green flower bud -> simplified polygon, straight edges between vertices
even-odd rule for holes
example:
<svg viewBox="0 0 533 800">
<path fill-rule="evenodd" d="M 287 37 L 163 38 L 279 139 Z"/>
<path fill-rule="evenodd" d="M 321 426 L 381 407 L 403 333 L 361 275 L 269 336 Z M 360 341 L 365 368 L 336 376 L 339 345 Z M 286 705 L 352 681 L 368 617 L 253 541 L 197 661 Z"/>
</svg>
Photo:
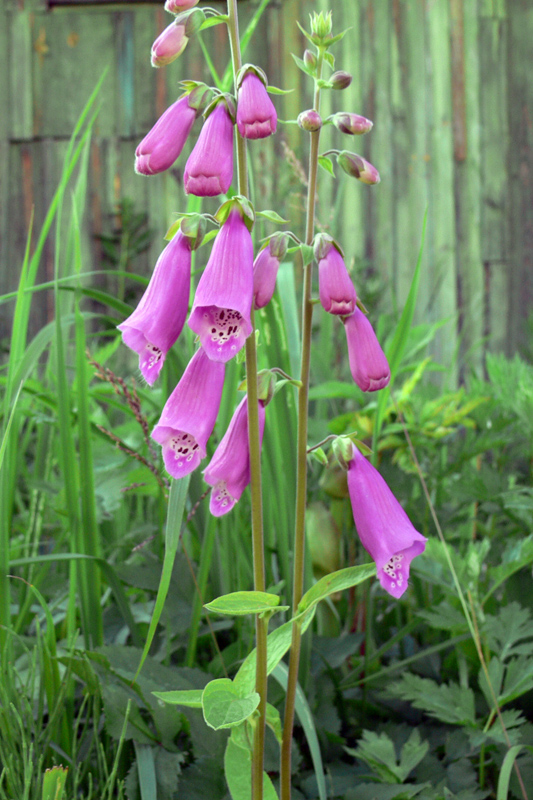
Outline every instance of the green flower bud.
<svg viewBox="0 0 533 800">
<path fill-rule="evenodd" d="M 353 79 L 351 74 L 344 71 L 338 71 L 333 73 L 329 79 L 333 89 L 338 90 L 342 90 L 348 87 L 351 83 Z"/>
<path fill-rule="evenodd" d="M 322 126 L 322 120 L 318 112 L 312 109 L 310 109 L 300 113 L 297 120 L 299 126 L 304 130 L 311 132 L 319 131 Z"/>
</svg>

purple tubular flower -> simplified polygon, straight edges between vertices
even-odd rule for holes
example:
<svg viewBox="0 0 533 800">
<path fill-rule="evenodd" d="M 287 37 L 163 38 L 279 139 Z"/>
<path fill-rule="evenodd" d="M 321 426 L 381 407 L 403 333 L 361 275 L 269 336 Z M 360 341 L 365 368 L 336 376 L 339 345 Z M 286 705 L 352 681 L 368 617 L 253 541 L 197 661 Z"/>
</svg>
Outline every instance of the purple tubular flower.
<svg viewBox="0 0 533 800">
<path fill-rule="evenodd" d="M 228 428 L 217 448 L 208 466 L 204 471 L 204 477 L 207 483 L 213 487 L 210 499 L 210 510 L 214 517 L 219 517 L 229 512 L 240 498 L 244 490 L 250 482 L 250 461 L 248 431 L 248 416 L 247 397 L 244 397 L 234 413 Z M 260 446 L 262 443 L 265 421 L 265 409 L 263 403 L 258 401 Z"/>
<path fill-rule="evenodd" d="M 162 445 L 163 459 L 168 473 L 176 479 L 184 477 L 195 469 L 206 454 L 206 445 L 214 427 L 220 404 L 224 379 L 225 365 L 210 360 L 200 348 L 190 361 L 181 379 L 164 406 L 161 416 L 151 435 L 154 440 Z"/>
<path fill-rule="evenodd" d="M 135 311 L 117 327 L 121 330 L 124 343 L 139 354 L 139 367 L 143 376 L 149 385 L 153 385 L 159 374 L 168 351 L 180 335 L 187 315 L 190 290 L 191 260 L 191 249 L 189 240 L 179 231 L 161 253 L 148 286 Z"/>
<path fill-rule="evenodd" d="M 188 42 L 188 38 L 185 32 L 185 26 L 174 21 L 159 35 L 152 45 L 151 54 L 151 64 L 155 67 L 159 67 L 167 65 L 173 62 L 184 50 Z"/>
<path fill-rule="evenodd" d="M 186 193 L 198 196 L 215 196 L 227 192 L 231 184 L 233 173 L 233 124 L 226 106 L 223 102 L 217 105 L 205 122 L 203 126 L 195 146 L 186 163 L 184 177 L 184 187 Z"/>
<path fill-rule="evenodd" d="M 343 258 L 335 246 L 333 244 L 323 258 L 318 260 L 319 272 L 319 297 L 324 310 L 335 315 L 351 315 L 356 308 L 356 292 L 345 265 Z"/>
<path fill-rule="evenodd" d="M 348 349 L 350 368 L 355 383 L 364 391 L 374 391 L 384 388 L 390 381 L 390 369 L 385 355 L 378 341 L 370 322 L 360 309 L 356 307 L 355 312 L 344 320 Z"/>
<path fill-rule="evenodd" d="M 253 289 L 253 246 L 251 236 L 238 210 L 233 209 L 216 237 L 207 265 L 198 285 L 188 323 L 189 327 L 199 336 L 202 346 L 210 359 L 223 362 L 230 360 L 244 345 L 246 338 L 253 332 L 250 318 Z"/>
<path fill-rule="evenodd" d="M 270 99 L 263 81 L 251 70 L 244 77 L 238 91 L 237 114 L 236 120 L 238 129 L 242 137 L 249 139 L 256 139 L 265 138 L 275 133 L 277 126 L 277 115 L 275 107 Z"/>
<path fill-rule="evenodd" d="M 259 309 L 267 305 L 271 300 L 275 289 L 280 260 L 271 253 L 270 243 L 260 251 L 255 260 L 253 266 L 253 294 L 254 308 Z"/>
<path fill-rule="evenodd" d="M 151 130 L 140 143 L 136 150 L 135 171 L 141 174 L 150 175 L 162 172 L 171 166 L 180 154 L 194 123 L 197 113 L 195 109 L 189 106 L 189 94 L 179 99 L 165 111 Z"/>
<path fill-rule="evenodd" d="M 396 499 L 380 474 L 362 454 L 354 446 L 352 459 L 349 465 L 347 479 L 354 520 L 362 545 L 376 563 L 377 575 L 382 587 L 395 598 L 401 597 L 408 585 L 410 562 L 424 551 L 426 540 L 413 526 L 403 508 Z"/>
<path fill-rule="evenodd" d="M 199 0 L 166 0 L 164 8 L 168 12 L 177 14 L 181 12 L 192 8 L 197 5 Z"/>
</svg>

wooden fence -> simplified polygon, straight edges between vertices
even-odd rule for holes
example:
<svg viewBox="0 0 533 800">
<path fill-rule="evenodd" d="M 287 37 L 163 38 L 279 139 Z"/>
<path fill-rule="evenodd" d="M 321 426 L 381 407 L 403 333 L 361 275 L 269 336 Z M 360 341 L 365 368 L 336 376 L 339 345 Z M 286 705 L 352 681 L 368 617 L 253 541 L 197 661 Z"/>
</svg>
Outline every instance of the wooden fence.
<svg viewBox="0 0 533 800">
<path fill-rule="evenodd" d="M 448 319 L 434 352 L 444 363 L 479 369 L 486 348 L 512 353 L 528 347 L 532 329 L 527 326 L 533 292 L 533 91 L 532 70 L 533 0 L 328 0 L 271 0 L 265 15 L 267 29 L 258 36 L 254 59 L 267 70 L 271 83 L 296 90 L 275 100 L 282 118 L 291 119 L 311 103 L 309 89 L 287 52 L 301 55 L 305 46 L 294 20 L 306 23 L 309 10 L 332 7 L 336 29 L 350 28 L 335 52 L 338 67 L 350 71 L 355 78 L 349 90 L 328 93 L 323 111 L 352 110 L 374 119 L 374 131 L 354 144 L 329 126 L 324 132 L 324 147 L 359 149 L 380 169 L 382 183 L 368 188 L 348 179 L 334 183 L 324 172 L 317 217 L 340 238 L 349 259 L 366 275 L 378 275 L 385 308 L 403 305 L 416 262 L 426 207 L 428 220 L 418 320 Z M 98 235 L 112 226 L 114 209 L 122 197 L 134 200 L 136 211 L 147 211 L 155 237 L 148 253 L 136 263 L 145 273 L 155 261 L 173 211 L 184 207 L 182 184 L 183 157 L 168 174 L 147 179 L 133 174 L 134 147 L 177 94 L 176 81 L 188 77 L 208 79 L 199 45 L 193 41 L 179 60 L 165 69 L 151 70 L 149 63 L 150 44 L 170 19 L 159 4 L 77 2 L 75 6 L 49 8 L 45 0 L 4 0 L 0 10 L 0 53 L 7 68 L 0 71 L 0 294 L 15 288 L 32 210 L 38 231 L 57 185 L 66 144 L 79 113 L 106 66 L 109 70 L 101 92 L 101 108 L 92 143 L 88 209 L 84 223 L 85 269 L 97 269 L 102 257 Z M 266 143 L 252 143 L 256 196 L 269 207 L 279 208 L 286 202 L 297 210 L 302 189 L 290 150 L 303 159 L 293 127 L 281 126 L 282 136 Z M 229 55 L 222 26 L 206 31 L 203 37 L 218 70 L 223 71 Z M 44 293 L 36 302 L 33 322 L 36 330 L 51 314 Z M 50 279 L 53 270 L 51 245 L 45 252 L 40 279 Z M 0 306 L 0 338 L 9 331 L 9 305 Z M 257 7 L 256 0 L 241 0 L 243 26 Z M 365 298 L 364 282 L 357 287 Z"/>
</svg>

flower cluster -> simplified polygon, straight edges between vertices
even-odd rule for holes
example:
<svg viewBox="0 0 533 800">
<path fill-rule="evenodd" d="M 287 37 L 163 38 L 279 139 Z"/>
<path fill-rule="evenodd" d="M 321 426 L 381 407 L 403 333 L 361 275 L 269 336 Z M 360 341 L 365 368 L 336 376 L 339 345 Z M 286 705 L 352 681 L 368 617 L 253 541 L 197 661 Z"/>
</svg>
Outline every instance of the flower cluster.
<svg viewBox="0 0 533 800">
<path fill-rule="evenodd" d="M 251 232 L 255 215 L 246 197 L 234 196 L 221 205 L 216 216 L 184 214 L 156 263 L 153 275 L 138 306 L 119 327 L 125 344 L 138 354 L 140 371 L 148 384 L 153 385 L 160 373 L 166 357 L 186 323 L 201 343 L 167 401 L 151 435 L 161 446 L 166 471 L 177 480 L 200 466 L 219 413 L 227 362 L 240 352 L 253 331 L 253 309 L 261 309 L 272 300 L 280 263 L 285 257 L 290 236 L 303 251 L 303 244 L 292 234 L 277 232 L 267 239 L 255 258 Z M 267 78 L 260 68 L 246 63 L 235 77 L 235 97 L 194 81 L 182 81 L 183 93 L 164 113 L 140 143 L 135 154 L 135 171 L 147 177 L 170 169 L 182 152 L 196 120 L 202 115 L 204 122 L 184 167 L 184 192 L 201 198 L 228 194 L 234 178 L 234 136 L 254 140 L 275 134 L 278 116 L 267 92 Z M 425 538 L 416 532 L 379 474 L 351 443 L 346 465 L 355 523 L 363 545 L 375 560 L 381 585 L 396 598 L 406 589 L 410 560 L 424 549 Z M 360 305 L 339 244 L 326 234 L 319 234 L 314 241 L 314 256 L 318 266 L 319 299 L 325 311 L 342 319 L 346 334 L 350 369 L 354 380 L 364 392 L 383 389 L 391 378 L 388 364 L 371 325 Z M 216 518 L 230 512 L 251 480 L 248 432 L 248 396 L 239 403 L 227 430 L 203 474 L 211 488 L 210 511 Z M 196 0 L 166 0 L 165 9 L 176 16 L 154 42 L 151 53 L 152 66 L 161 67 L 177 58 L 214 9 L 198 9 Z M 207 218 L 220 224 L 207 263 L 197 285 L 188 319 L 192 252 L 201 245 Z M 333 151 L 342 170 L 366 184 L 379 183 L 378 171 L 360 155 L 344 151 Z M 372 121 L 353 113 L 339 112 L 328 119 L 343 135 L 360 135 L 372 130 Z M 270 371 L 264 392 L 260 385 L 258 407 L 260 446 L 265 424 L 265 408 L 272 397 L 274 379 Z M 299 127 L 315 135 L 324 123 L 316 109 L 309 109 L 298 116 Z M 330 88 L 339 90 L 350 84 L 350 75 L 340 72 L 331 75 Z M 313 68 L 313 55 L 306 51 L 304 62 L 307 71 Z"/>
</svg>

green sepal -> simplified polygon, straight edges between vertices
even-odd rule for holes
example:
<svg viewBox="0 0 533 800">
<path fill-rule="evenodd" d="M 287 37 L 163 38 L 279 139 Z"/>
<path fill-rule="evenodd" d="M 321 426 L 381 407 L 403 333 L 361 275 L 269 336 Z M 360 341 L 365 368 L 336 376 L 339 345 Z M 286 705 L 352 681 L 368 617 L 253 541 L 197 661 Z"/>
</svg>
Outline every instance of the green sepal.
<svg viewBox="0 0 533 800">
<path fill-rule="evenodd" d="M 280 88 L 272 85 L 268 85 L 266 88 L 268 93 L 270 94 L 279 95 L 283 95 L 291 93 L 295 90 L 294 89 L 290 89 L 286 90 Z"/>
<path fill-rule="evenodd" d="M 161 692 L 152 692 L 153 695 L 159 700 L 171 705 L 180 705 L 193 708 L 202 708 L 202 698 L 203 690 L 199 690 L 177 690 Z"/>
<path fill-rule="evenodd" d="M 328 465 L 328 459 L 324 451 L 321 447 L 312 450 L 309 454 L 311 456 L 322 465 Z"/>
<path fill-rule="evenodd" d="M 239 725 L 251 715 L 259 705 L 260 697 L 256 691 L 242 697 L 238 689 L 230 679 L 225 678 L 210 681 L 202 692 L 202 706 L 205 721 L 207 725 L 215 730 L 231 728 Z"/>
<path fill-rule="evenodd" d="M 252 614 L 257 614 L 272 610 L 279 606 L 280 600 L 279 596 L 265 592 L 255 591 L 237 591 L 217 598 L 203 606 L 208 610 L 215 613 L 231 616 L 238 616 Z"/>
<path fill-rule="evenodd" d="M 232 210 L 235 206 L 239 207 L 243 220 L 250 231 L 252 230 L 255 220 L 255 211 L 249 199 L 242 195 L 236 195 L 225 202 L 220 206 L 215 215 L 215 219 L 222 225 L 227 219 Z"/>
</svg>

